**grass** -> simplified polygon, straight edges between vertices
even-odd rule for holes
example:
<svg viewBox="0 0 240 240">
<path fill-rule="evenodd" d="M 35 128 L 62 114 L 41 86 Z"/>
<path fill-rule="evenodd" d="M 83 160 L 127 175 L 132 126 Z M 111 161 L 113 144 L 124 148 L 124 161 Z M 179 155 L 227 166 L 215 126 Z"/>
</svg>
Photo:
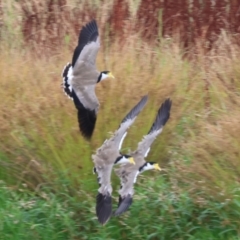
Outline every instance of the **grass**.
<svg viewBox="0 0 240 240">
<path fill-rule="evenodd" d="M 149 190 L 144 183 L 137 187 L 137 192 L 134 203 L 128 213 L 118 218 L 113 218 L 107 225 L 103 227 L 98 224 L 94 215 L 94 207 L 92 203 L 95 199 L 90 195 L 86 196 L 84 201 L 79 201 L 83 192 L 79 191 L 73 195 L 68 189 L 67 183 L 61 182 L 61 191 L 53 194 L 54 189 L 47 188 L 43 188 L 36 194 L 31 193 L 26 189 L 26 185 L 22 185 L 17 191 L 9 188 L 2 182 L 0 187 L 1 196 L 0 200 L 2 217 L 0 223 L 4 239 L 90 239 L 119 239 L 123 238 L 128 239 L 135 237 L 141 239 L 232 239 L 240 233 L 234 221 L 230 222 L 228 218 L 229 214 L 236 222 L 239 218 L 239 213 L 232 212 L 232 206 L 227 202 L 221 204 L 212 202 L 205 203 L 208 208 L 197 206 L 187 193 L 175 194 L 174 192 L 170 192 L 171 186 L 161 178 L 156 178 L 155 181 L 158 185 L 152 184 Z M 145 182 L 150 180 L 144 177 Z M 151 198 L 147 198 L 146 195 L 151 195 Z"/>
<path fill-rule="evenodd" d="M 202 54 L 201 44 L 197 44 L 195 49 L 186 52 L 175 39 L 162 39 L 161 44 L 154 48 L 140 41 L 137 36 L 129 37 L 127 44 L 120 47 L 115 43 L 100 50 L 97 60 L 97 65 L 99 70 L 111 70 L 116 78 L 97 85 L 97 95 L 101 103 L 96 128 L 91 142 L 85 141 L 79 133 L 75 109 L 72 102 L 63 93 L 60 87 L 62 67 L 71 59 L 71 53 L 65 45 L 50 57 L 36 55 L 26 47 L 20 48 L 14 41 L 10 44 L 3 38 L 0 49 L 0 131 L 0 216 L 0 239 L 150 239 L 224 239 L 237 240 L 240 236 L 240 217 L 239 179 L 240 173 L 239 126 L 240 85 L 238 80 L 240 76 L 239 60 L 240 50 L 233 42 L 230 36 L 224 32 L 207 55 Z M 148 160 L 157 161 L 164 170 L 161 174 L 147 172 L 137 180 L 134 202 L 130 211 L 119 218 L 112 218 L 106 226 L 99 226 L 95 216 L 95 197 L 98 186 L 92 171 L 91 155 L 118 126 L 121 120 L 146 92 L 150 95 L 147 105 L 129 131 L 122 150 L 126 153 L 136 148 L 137 144 L 148 131 L 154 119 L 158 108 L 165 98 L 170 97 L 173 102 L 171 117 L 160 137 L 153 143 Z M 114 208 L 117 201 L 118 180 L 113 175 L 114 195 Z"/>
</svg>

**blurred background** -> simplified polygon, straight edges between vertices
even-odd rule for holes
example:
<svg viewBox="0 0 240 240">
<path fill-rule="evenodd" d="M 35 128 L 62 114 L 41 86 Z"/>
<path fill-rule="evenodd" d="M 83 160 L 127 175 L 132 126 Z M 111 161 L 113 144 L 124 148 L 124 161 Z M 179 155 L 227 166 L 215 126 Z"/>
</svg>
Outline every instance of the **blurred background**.
<svg viewBox="0 0 240 240">
<path fill-rule="evenodd" d="M 0 239 L 17 240 L 42 239 L 46 240 L 119 239 L 228 239 L 235 240 L 240 239 L 240 106 L 240 24 L 240 2 L 236 0 L 88 0 L 0 0 L 0 206 Z M 161 103 L 169 96 L 173 102 L 171 116 L 162 133 L 155 141 L 146 160 L 158 162 L 163 169 L 161 173 L 147 172 L 139 176 L 135 189 L 134 203 L 128 212 L 117 218 L 112 218 L 103 228 L 97 221 L 95 214 L 95 198 L 98 187 L 96 176 L 92 174 L 92 154 L 118 127 L 123 117 L 147 92 L 150 100 L 131 128 L 123 145 L 122 152 L 129 153 L 149 130 Z M 93 18 L 97 20 L 101 39 L 101 48 L 97 57 L 98 70 L 110 70 L 116 78 L 97 85 L 96 92 L 101 104 L 92 142 L 85 141 L 79 132 L 75 107 L 61 89 L 63 67 L 71 60 L 81 27 Z M 117 207 L 119 181 L 113 173 L 113 209 Z"/>
</svg>

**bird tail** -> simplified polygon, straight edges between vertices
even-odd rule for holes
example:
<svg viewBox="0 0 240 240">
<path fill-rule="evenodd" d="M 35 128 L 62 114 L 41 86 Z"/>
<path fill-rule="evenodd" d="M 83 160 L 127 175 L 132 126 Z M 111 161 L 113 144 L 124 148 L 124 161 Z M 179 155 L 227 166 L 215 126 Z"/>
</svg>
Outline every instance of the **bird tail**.
<svg viewBox="0 0 240 240">
<path fill-rule="evenodd" d="M 107 222 L 110 218 L 112 214 L 112 199 L 110 194 L 106 195 L 104 195 L 100 193 L 99 192 L 96 198 L 96 214 L 98 218 L 98 221 L 103 225 L 107 223 Z"/>
<path fill-rule="evenodd" d="M 71 63 L 68 63 L 64 68 L 62 74 L 63 81 L 62 86 L 65 93 L 70 99 L 73 99 L 72 94 L 71 78 L 72 76 L 72 67 Z"/>
</svg>

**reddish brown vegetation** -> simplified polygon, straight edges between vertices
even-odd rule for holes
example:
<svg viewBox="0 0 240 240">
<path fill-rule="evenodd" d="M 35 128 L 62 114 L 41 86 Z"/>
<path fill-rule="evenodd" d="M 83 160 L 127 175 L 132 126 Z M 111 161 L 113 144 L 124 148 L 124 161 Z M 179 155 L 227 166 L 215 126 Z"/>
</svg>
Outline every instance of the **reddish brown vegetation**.
<svg viewBox="0 0 240 240">
<path fill-rule="evenodd" d="M 0 29 L 1 31 L 1 27 L 3 26 L 3 15 L 2 4 L 2 0 L 0 0 Z M 0 34 L 0 39 L 1 37 L 1 32 Z"/>
<path fill-rule="evenodd" d="M 63 42 L 66 35 L 78 36 L 80 27 L 92 18 L 97 18 L 101 29 L 104 30 L 103 26 L 110 26 L 110 31 L 107 31 L 111 39 L 117 36 L 122 40 L 127 39 L 127 34 L 131 35 L 132 31 L 141 33 L 142 38 L 150 42 L 156 42 L 159 34 L 164 37 L 168 36 L 172 37 L 176 33 L 185 47 L 188 47 L 200 40 L 204 40 L 204 47 L 208 50 L 217 39 L 222 28 L 232 33 L 239 33 L 240 29 L 239 25 L 240 19 L 240 1 L 236 0 L 221 1 L 205 0 L 206 1 L 194 0 L 190 1 L 186 0 L 142 0 L 135 16 L 130 15 L 129 6 L 127 0 L 114 0 L 112 9 L 108 8 L 108 12 L 103 6 L 107 2 L 102 0 L 99 7 L 92 8 L 87 2 L 79 4 L 80 8 L 74 8 L 67 4 L 68 0 L 48 0 L 44 2 L 36 0 L 21 0 L 20 3 L 23 17 L 22 28 L 23 35 L 26 42 L 31 42 L 35 45 L 54 48 Z M 1 17 L 1 6 L 0 8 L 0 19 Z M 104 15 L 107 15 L 104 20 Z"/>
<path fill-rule="evenodd" d="M 41 46 L 45 48 L 55 49 L 64 42 L 65 37 L 73 35 L 78 36 L 79 30 L 84 22 L 96 17 L 95 13 L 86 3 L 83 7 L 84 11 L 79 11 L 81 10 L 77 8 L 71 9 L 67 4 L 67 0 L 48 0 L 44 2 L 40 1 L 34 1 L 22 0 L 20 5 L 23 13 L 22 32 L 26 43 L 33 43 L 30 45 L 37 49 Z"/>
<path fill-rule="evenodd" d="M 158 35 L 159 23 L 159 19 L 160 9 L 162 9 L 163 5 L 160 0 L 156 1 L 146 0 L 147 1 L 142 1 L 139 8 L 137 13 L 137 17 L 136 30 L 138 29 L 142 31 L 142 36 L 145 40 L 149 40 L 152 41 L 157 38 L 155 37 Z"/>
<path fill-rule="evenodd" d="M 193 43 L 199 38 L 207 40 L 209 49 L 217 38 L 222 28 L 233 33 L 240 33 L 240 29 L 239 25 L 240 19 L 240 2 L 236 0 L 222 1 L 218 1 L 206 0 L 201 4 L 202 1 L 198 0 L 194 0 L 190 4 L 188 0 L 148 0 L 146 1 L 142 1 L 137 16 L 139 23 L 138 29 L 143 25 L 143 32 L 142 37 L 148 40 L 154 39 L 158 32 L 159 24 L 161 24 L 162 36 L 173 36 L 177 30 L 180 35 L 181 40 L 184 44 L 184 46 L 188 46 Z M 160 12 L 162 12 L 162 18 L 160 18 Z"/>
<path fill-rule="evenodd" d="M 126 0 L 116 0 L 114 3 L 113 8 L 110 15 L 108 22 L 110 23 L 110 37 L 113 38 L 118 37 L 121 42 L 127 37 L 127 35 L 130 31 L 130 14 L 129 7 Z M 116 30 L 117 28 L 117 32 Z"/>
</svg>

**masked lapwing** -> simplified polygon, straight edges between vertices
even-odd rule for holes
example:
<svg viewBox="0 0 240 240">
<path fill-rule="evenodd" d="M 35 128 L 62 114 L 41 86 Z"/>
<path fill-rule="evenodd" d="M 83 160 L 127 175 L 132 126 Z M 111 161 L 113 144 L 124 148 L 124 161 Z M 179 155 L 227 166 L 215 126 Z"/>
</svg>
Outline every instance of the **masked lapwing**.
<svg viewBox="0 0 240 240">
<path fill-rule="evenodd" d="M 100 47 L 100 41 L 97 24 L 95 20 L 92 20 L 81 29 L 78 41 L 78 45 L 75 49 L 72 59 L 72 63 L 69 63 L 64 67 L 62 75 L 63 79 L 63 88 L 68 97 L 72 99 L 78 112 L 78 121 L 80 130 L 82 134 L 86 139 L 90 139 L 93 133 L 97 117 L 97 113 L 100 105 L 97 97 L 95 93 L 95 88 L 96 84 L 109 77 L 114 79 L 114 77 L 110 71 L 105 71 L 99 72 L 96 67 L 96 58 L 98 51 Z"/>
<path fill-rule="evenodd" d="M 96 198 L 96 214 L 99 222 L 104 225 L 108 221 L 112 214 L 112 200 L 111 195 L 112 191 L 111 180 L 111 173 L 114 165 L 117 164 L 129 163 L 130 165 L 135 164 L 132 156 L 121 154 L 120 152 L 123 141 L 127 134 L 127 130 L 134 122 L 137 116 L 146 104 L 148 96 L 144 96 L 139 102 L 125 117 L 122 121 L 118 129 L 113 134 L 111 138 L 106 140 L 100 148 L 96 152 L 92 157 L 94 164 L 94 173 L 96 173 L 98 177 L 98 181 L 99 185 L 98 194 Z"/>
<path fill-rule="evenodd" d="M 137 150 L 130 154 L 135 160 L 135 165 L 127 164 L 122 165 L 120 168 L 115 170 L 116 173 L 120 179 L 121 185 L 119 192 L 119 200 L 118 207 L 114 214 L 116 216 L 121 214 L 128 210 L 128 209 L 132 203 L 133 199 L 134 189 L 134 185 L 137 179 L 137 176 L 147 170 L 155 169 L 160 171 L 161 169 L 158 164 L 154 162 L 146 162 L 145 159 L 150 151 L 150 147 L 156 138 L 162 131 L 164 126 L 170 117 L 171 101 L 170 99 L 167 99 L 161 106 L 158 111 L 156 118 L 150 130 L 147 135 L 143 137 L 142 141 L 138 143 Z"/>
</svg>

